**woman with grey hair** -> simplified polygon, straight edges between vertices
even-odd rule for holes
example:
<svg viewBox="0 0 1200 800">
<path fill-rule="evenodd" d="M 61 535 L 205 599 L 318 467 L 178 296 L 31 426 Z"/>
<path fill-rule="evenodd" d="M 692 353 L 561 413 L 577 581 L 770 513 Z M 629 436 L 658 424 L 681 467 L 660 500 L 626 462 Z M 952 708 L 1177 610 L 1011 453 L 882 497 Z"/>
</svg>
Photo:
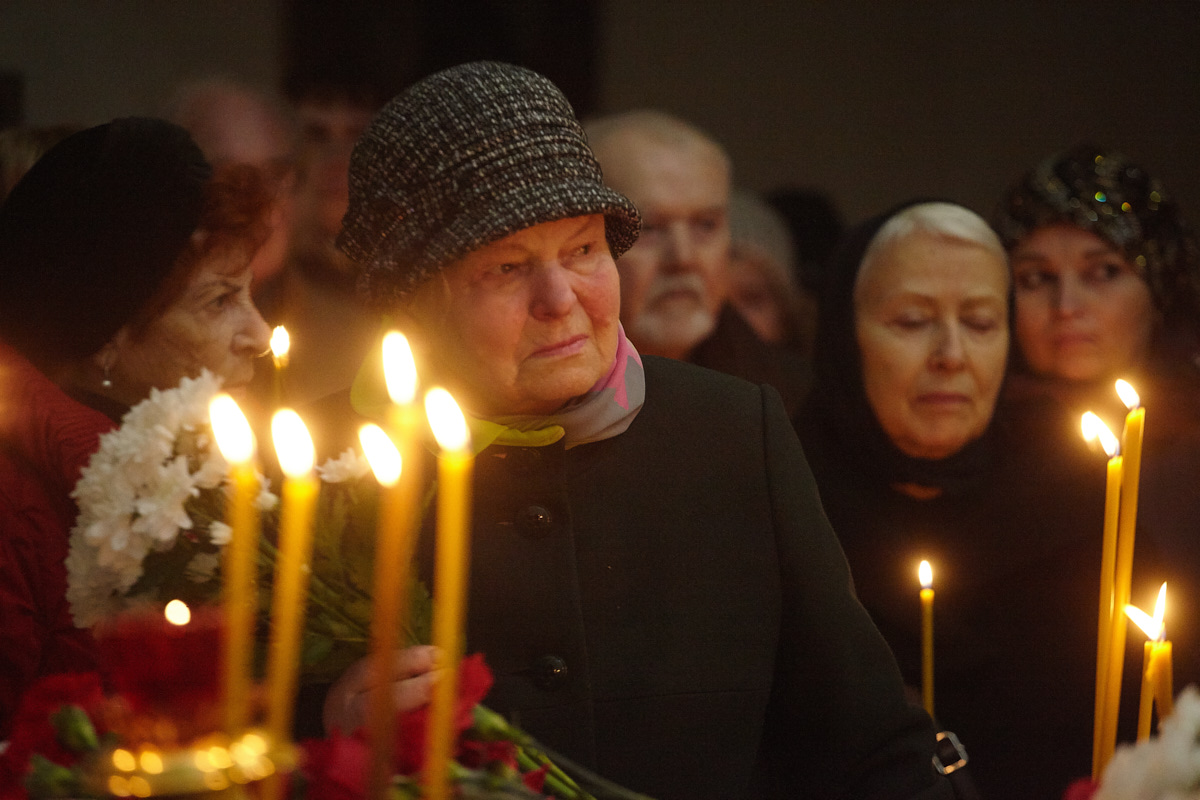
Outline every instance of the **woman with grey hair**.
<svg viewBox="0 0 1200 800">
<path fill-rule="evenodd" d="M 1101 497 L 1078 490 L 1072 465 L 1046 444 L 1044 407 L 998 408 L 1009 342 L 1009 275 L 1004 249 L 987 222 L 966 207 L 944 202 L 907 203 L 852 230 L 835 253 L 822 301 L 815 359 L 816 382 L 798 426 L 828 515 L 843 544 L 860 598 L 895 652 L 908 685 L 920 686 L 922 663 L 917 568 L 922 559 L 933 565 L 937 599 L 935 716 L 940 724 L 959 736 L 970 757 L 968 769 L 984 797 L 1058 797 L 1070 779 L 1089 774 L 1098 574 Z M 1053 758 L 1038 758 L 1046 741 L 1053 741 Z"/>
<path fill-rule="evenodd" d="M 492 423 L 476 442 L 467 647 L 484 653 L 496 676 L 488 704 L 567 756 L 626 786 L 660 797 L 948 797 L 948 787 L 931 766 L 934 738 L 927 716 L 905 700 L 892 656 L 853 594 L 842 553 L 824 517 L 803 455 L 775 391 L 672 360 L 638 356 L 619 325 L 616 260 L 639 236 L 639 213 L 625 197 L 607 188 L 572 110 L 558 88 L 538 74 L 502 63 L 472 63 L 434 74 L 395 99 L 377 116 L 355 148 L 350 175 L 350 205 L 338 244 L 358 264 L 367 293 L 398 320 L 415 346 L 422 378 L 448 386 L 472 418 Z M 432 520 L 426 520 L 418 553 L 422 575 L 430 573 Z"/>
</svg>

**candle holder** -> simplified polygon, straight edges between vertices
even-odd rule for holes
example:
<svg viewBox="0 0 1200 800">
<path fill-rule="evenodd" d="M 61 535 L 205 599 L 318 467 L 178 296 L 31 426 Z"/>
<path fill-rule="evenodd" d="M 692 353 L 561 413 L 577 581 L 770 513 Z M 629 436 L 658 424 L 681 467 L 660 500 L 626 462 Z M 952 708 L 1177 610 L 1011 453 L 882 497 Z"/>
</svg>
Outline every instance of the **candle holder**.
<svg viewBox="0 0 1200 800">
<path fill-rule="evenodd" d="M 265 730 L 253 729 L 232 740 L 222 734 L 200 740 L 185 748 L 164 752 L 152 747 L 138 749 L 112 748 L 95 754 L 80 768 L 81 786 L 89 795 L 120 797 L 194 797 L 235 799 L 249 797 L 248 788 L 275 779 L 295 768 L 297 763 L 296 750 L 290 742 L 273 740 Z"/>
</svg>

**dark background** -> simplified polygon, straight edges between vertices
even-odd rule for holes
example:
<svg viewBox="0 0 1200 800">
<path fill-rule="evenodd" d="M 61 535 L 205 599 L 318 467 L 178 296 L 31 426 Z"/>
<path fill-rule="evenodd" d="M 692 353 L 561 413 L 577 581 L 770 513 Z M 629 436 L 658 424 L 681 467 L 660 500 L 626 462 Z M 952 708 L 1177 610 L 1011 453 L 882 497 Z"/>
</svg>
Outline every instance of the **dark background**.
<svg viewBox="0 0 1200 800">
<path fill-rule="evenodd" d="M 902 2 L 767 0 L 734 4 L 723 0 L 402 0 L 336 3 L 311 0 L 0 0 L 0 120 L 97 122 L 122 114 L 155 112 L 180 80 L 222 73 L 274 90 L 290 76 L 322 73 L 371 76 L 388 93 L 435 69 L 472 58 L 499 58 L 536 68 L 558 82 L 583 114 L 651 105 L 673 111 L 709 130 L 731 150 L 739 183 L 760 191 L 787 184 L 828 189 L 850 219 L 860 218 L 913 195 L 947 196 L 987 213 L 1006 184 L 1036 160 L 1083 138 L 1123 150 L 1158 174 L 1194 219 L 1200 216 L 1200 2 L 1156 2 L 995 0 Z"/>
</svg>

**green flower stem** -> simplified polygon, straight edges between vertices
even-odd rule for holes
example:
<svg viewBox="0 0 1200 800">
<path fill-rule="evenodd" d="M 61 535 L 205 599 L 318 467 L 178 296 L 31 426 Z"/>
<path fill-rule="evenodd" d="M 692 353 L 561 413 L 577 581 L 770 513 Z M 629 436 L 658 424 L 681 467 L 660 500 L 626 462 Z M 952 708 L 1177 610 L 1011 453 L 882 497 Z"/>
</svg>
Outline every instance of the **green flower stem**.
<svg viewBox="0 0 1200 800">
<path fill-rule="evenodd" d="M 553 774 L 553 770 L 548 770 L 545 777 L 544 788 L 550 792 L 557 800 L 589 800 L 590 796 L 585 794 L 568 778 L 565 784 L 558 775 Z M 517 748 L 517 761 L 523 773 L 539 769 L 542 765 L 537 763 L 523 748 Z"/>
<path fill-rule="evenodd" d="M 310 573 L 309 584 L 309 603 L 330 616 L 338 619 L 364 642 L 369 639 L 369 632 L 360 621 L 341 611 L 343 604 L 338 602 L 339 594 L 325 583 L 319 576 Z M 273 572 L 278 558 L 278 549 L 268 540 L 264 537 L 260 541 L 260 564 Z"/>
</svg>

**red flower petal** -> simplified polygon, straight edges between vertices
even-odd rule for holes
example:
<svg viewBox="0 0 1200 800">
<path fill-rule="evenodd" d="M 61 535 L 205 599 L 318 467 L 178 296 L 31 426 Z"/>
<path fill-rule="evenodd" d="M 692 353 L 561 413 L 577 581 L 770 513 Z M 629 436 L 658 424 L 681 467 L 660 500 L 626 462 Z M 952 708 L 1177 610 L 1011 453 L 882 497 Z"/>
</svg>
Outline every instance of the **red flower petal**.
<svg viewBox="0 0 1200 800">
<path fill-rule="evenodd" d="M 1097 783 L 1093 782 L 1090 778 L 1082 778 L 1074 781 L 1070 784 L 1064 793 L 1062 800 L 1090 800 L 1099 787 Z"/>
<path fill-rule="evenodd" d="M 367 744 L 359 737 L 346 737 L 335 731 L 328 739 L 304 741 L 301 745 L 304 752 L 301 771 L 308 783 L 308 796 L 325 800 L 362 800 L 366 795 L 366 786 L 369 763 L 369 750 Z"/>
<path fill-rule="evenodd" d="M 522 775 L 522 780 L 526 787 L 533 791 L 540 793 L 542 792 L 549 766 L 544 766 L 537 769 L 527 772 Z"/>
<path fill-rule="evenodd" d="M 66 766 L 78 760 L 78 754 L 69 751 L 58 741 L 56 732 L 51 722 L 51 716 L 64 705 L 73 704 L 82 707 L 96 723 L 96 712 L 104 698 L 100 677 L 96 672 L 51 675 L 41 678 L 27 689 L 18 704 L 8 748 L 0 757 L 0 797 L 23 797 L 25 793 L 22 784 L 29 767 L 30 757 L 36 752 L 56 763 Z"/>
<path fill-rule="evenodd" d="M 423 766 L 426 754 L 426 736 L 428 724 L 429 707 L 426 705 L 412 711 L 398 714 L 395 759 L 397 773 L 414 776 Z M 474 654 L 463 659 L 460 664 L 458 690 L 458 700 L 455 713 L 456 735 L 460 735 L 473 724 L 472 710 L 486 695 L 493 683 L 492 675 L 481 654 Z"/>
</svg>

